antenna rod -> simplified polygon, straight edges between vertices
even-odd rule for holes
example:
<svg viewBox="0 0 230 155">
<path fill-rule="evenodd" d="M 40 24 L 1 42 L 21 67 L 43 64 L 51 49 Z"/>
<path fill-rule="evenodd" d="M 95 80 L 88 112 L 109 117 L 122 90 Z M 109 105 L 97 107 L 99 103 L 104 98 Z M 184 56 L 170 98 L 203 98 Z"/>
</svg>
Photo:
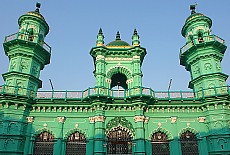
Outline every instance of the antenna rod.
<svg viewBox="0 0 230 155">
<path fill-rule="evenodd" d="M 51 79 L 49 79 L 52 90 L 54 90 L 54 89 Z"/>
<path fill-rule="evenodd" d="M 172 79 L 170 79 L 169 85 L 168 88 L 168 92 L 170 90 L 172 82 Z"/>
</svg>

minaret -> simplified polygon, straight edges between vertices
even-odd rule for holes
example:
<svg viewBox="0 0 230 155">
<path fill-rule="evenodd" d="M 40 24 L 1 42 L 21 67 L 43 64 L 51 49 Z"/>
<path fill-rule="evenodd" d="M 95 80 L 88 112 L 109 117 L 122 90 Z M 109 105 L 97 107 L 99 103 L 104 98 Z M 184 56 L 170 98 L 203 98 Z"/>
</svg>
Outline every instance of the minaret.
<svg viewBox="0 0 230 155">
<path fill-rule="evenodd" d="M 225 91 L 226 81 L 228 75 L 222 73 L 221 62 L 223 58 L 225 51 L 227 47 L 224 40 L 217 36 L 211 33 L 212 20 L 208 17 L 200 13 L 195 12 L 195 4 L 190 6 L 191 11 L 191 15 L 187 19 L 182 29 L 181 33 L 186 39 L 186 43 L 180 50 L 180 64 L 185 66 L 186 70 L 190 72 L 191 76 L 191 80 L 189 84 L 189 88 L 192 88 L 196 94 L 197 97 L 213 95 Z"/>
<path fill-rule="evenodd" d="M 5 83 L 4 91 L 8 93 L 15 93 L 21 95 L 28 95 L 28 92 L 36 92 L 38 88 L 42 88 L 42 82 L 39 78 L 40 72 L 44 67 L 45 65 L 50 63 L 51 47 L 44 42 L 44 38 L 45 38 L 49 31 L 49 27 L 44 17 L 40 14 L 39 10 L 40 6 L 40 3 L 37 3 L 36 6 L 37 7 L 35 11 L 28 12 L 20 17 L 18 20 L 19 27 L 19 31 L 16 33 L 5 37 L 4 46 L 5 53 L 9 58 L 10 63 L 9 67 L 8 72 L 3 74 L 3 76 Z"/>
</svg>

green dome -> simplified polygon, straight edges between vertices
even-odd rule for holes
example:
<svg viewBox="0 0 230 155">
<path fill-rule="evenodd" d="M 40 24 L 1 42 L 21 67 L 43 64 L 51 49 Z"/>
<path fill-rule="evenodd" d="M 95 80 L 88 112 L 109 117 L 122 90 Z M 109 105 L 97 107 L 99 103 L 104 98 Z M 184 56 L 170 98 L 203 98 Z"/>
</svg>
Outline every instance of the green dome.
<svg viewBox="0 0 230 155">
<path fill-rule="evenodd" d="M 130 46 L 127 42 L 123 41 L 120 39 L 120 35 L 119 30 L 116 35 L 116 40 L 111 42 L 106 45 L 107 46 L 112 47 L 110 46 L 114 47 L 115 45 L 115 47 L 118 46 Z"/>
<path fill-rule="evenodd" d="M 114 41 L 113 41 L 107 44 L 106 46 L 130 46 L 127 42 L 120 40 L 116 40 Z"/>
<path fill-rule="evenodd" d="M 198 21 L 202 21 L 206 22 L 209 26 L 209 29 L 212 25 L 212 20 L 208 17 L 203 14 L 199 13 L 193 13 L 186 19 L 185 24 L 183 27 L 181 32 L 182 36 L 186 37 L 185 36 L 185 34 L 188 27 L 194 23 Z"/>
</svg>

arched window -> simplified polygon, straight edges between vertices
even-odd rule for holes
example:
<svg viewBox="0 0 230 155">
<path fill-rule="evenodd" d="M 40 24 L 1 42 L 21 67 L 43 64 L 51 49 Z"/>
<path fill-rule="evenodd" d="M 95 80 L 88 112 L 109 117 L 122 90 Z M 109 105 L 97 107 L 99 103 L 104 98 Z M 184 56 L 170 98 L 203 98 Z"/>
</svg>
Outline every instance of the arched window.
<svg viewBox="0 0 230 155">
<path fill-rule="evenodd" d="M 151 140 L 152 144 L 152 155 L 170 155 L 169 143 L 167 135 L 164 133 L 159 131 L 159 132 L 154 133 Z"/>
<path fill-rule="evenodd" d="M 54 144 L 53 139 L 54 139 L 53 134 L 52 136 L 49 132 L 45 131 L 43 132 L 36 137 L 34 145 L 34 155 L 53 155 L 53 148 Z"/>
<path fill-rule="evenodd" d="M 203 38 L 203 34 L 202 30 L 199 30 L 197 34 L 198 36 L 198 42 L 201 43 L 204 41 Z"/>
<path fill-rule="evenodd" d="M 119 127 L 115 129 L 117 130 L 111 131 L 107 137 L 108 138 L 108 142 L 107 151 L 108 155 L 120 154 L 124 154 L 128 155 L 129 154 L 131 155 L 132 153 L 132 143 L 130 135 L 123 129 Z"/>
<path fill-rule="evenodd" d="M 180 138 L 181 142 L 182 155 L 199 155 L 198 149 L 198 145 L 196 136 L 191 132 L 189 131 L 187 131 L 183 133 Z"/>
<path fill-rule="evenodd" d="M 127 81 L 127 77 L 123 74 L 119 73 L 115 74 L 111 77 L 111 79 L 112 80 L 110 88 L 112 89 L 112 88 L 117 86 L 118 87 L 122 87 L 124 89 L 128 89 L 128 86 L 126 82 Z"/>
<path fill-rule="evenodd" d="M 76 132 L 72 134 L 67 138 L 66 149 L 66 155 L 85 155 L 86 153 L 86 139 L 84 135 L 77 131 Z"/>
</svg>

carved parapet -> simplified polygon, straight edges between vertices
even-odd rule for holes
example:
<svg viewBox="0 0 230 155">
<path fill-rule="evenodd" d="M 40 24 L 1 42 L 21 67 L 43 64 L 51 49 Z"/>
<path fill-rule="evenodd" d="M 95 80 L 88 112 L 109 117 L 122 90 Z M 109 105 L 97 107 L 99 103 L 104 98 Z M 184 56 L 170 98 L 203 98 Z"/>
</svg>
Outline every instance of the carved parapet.
<svg viewBox="0 0 230 155">
<path fill-rule="evenodd" d="M 104 122 L 105 118 L 104 116 L 96 116 L 94 117 L 95 121 L 96 122 Z"/>
<path fill-rule="evenodd" d="M 201 123 L 205 122 L 206 118 L 207 117 L 199 117 L 197 118 L 200 123 Z"/>
<path fill-rule="evenodd" d="M 58 122 L 60 123 L 64 123 L 65 119 L 65 117 L 61 116 L 63 117 L 58 117 Z"/>
<path fill-rule="evenodd" d="M 170 118 L 171 122 L 172 123 L 176 123 L 177 119 L 178 118 L 174 116 Z"/>
<path fill-rule="evenodd" d="M 25 117 L 27 118 L 27 122 L 30 123 L 32 123 L 34 121 L 34 117 L 32 116 L 30 117 Z"/>
<path fill-rule="evenodd" d="M 137 122 L 144 122 L 145 120 L 145 116 L 134 116 L 134 121 Z"/>
</svg>

